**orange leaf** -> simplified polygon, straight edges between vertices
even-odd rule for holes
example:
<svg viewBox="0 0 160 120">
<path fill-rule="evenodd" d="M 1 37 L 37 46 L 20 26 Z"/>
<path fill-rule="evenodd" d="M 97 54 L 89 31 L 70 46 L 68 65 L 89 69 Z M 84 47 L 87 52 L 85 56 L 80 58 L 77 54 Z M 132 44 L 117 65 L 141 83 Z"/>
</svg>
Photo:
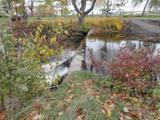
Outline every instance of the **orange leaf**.
<svg viewBox="0 0 160 120">
<path fill-rule="evenodd" d="M 1 114 L 0 112 L 0 120 L 5 120 L 5 119 L 7 115 L 7 113 L 6 112 L 2 112 Z"/>
</svg>

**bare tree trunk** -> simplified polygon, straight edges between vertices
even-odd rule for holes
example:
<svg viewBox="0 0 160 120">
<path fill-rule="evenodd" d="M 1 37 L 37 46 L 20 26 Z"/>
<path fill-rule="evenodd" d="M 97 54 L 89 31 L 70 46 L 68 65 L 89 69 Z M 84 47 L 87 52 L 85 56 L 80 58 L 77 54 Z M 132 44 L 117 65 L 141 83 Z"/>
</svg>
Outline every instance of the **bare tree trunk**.
<svg viewBox="0 0 160 120">
<path fill-rule="evenodd" d="M 109 8 L 110 10 L 109 6 L 110 8 L 109 4 L 110 0 L 107 0 L 107 16 L 109 16 Z"/>
<path fill-rule="evenodd" d="M 147 5 L 148 7 L 149 0 L 147 0 L 142 13 L 142 16 L 144 16 L 146 11 Z"/>
<path fill-rule="evenodd" d="M 81 26 L 84 22 L 84 20 L 85 16 L 81 15 L 79 18 L 79 23 Z"/>
<path fill-rule="evenodd" d="M 30 9 L 31 12 L 31 16 L 33 16 L 33 9 Z"/>
<path fill-rule="evenodd" d="M 81 5 L 80 10 L 78 7 L 76 3 L 76 0 L 72 0 L 72 4 L 74 8 L 78 15 L 79 23 L 81 26 L 84 22 L 84 20 L 85 16 L 89 14 L 93 9 L 95 5 L 96 1 L 97 0 L 92 0 L 92 2 L 91 7 L 87 10 L 85 12 L 86 4 L 87 0 L 81 0 Z"/>
<path fill-rule="evenodd" d="M 33 16 L 34 3 L 36 1 L 32 0 L 30 2 L 29 10 L 30 8 L 31 16 Z"/>
<path fill-rule="evenodd" d="M 18 9 L 16 5 L 15 8 L 16 15 L 18 15 Z"/>
</svg>

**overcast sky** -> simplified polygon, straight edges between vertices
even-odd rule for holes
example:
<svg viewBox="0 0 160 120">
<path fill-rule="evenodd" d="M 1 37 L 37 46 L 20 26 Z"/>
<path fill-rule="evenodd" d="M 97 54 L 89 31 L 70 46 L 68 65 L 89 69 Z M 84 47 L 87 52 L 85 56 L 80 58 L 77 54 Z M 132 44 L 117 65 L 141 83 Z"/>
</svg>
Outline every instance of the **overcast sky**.
<svg viewBox="0 0 160 120">
<path fill-rule="evenodd" d="M 125 5 L 126 6 L 122 8 L 123 10 L 128 11 L 142 11 L 144 6 L 144 3 L 141 4 L 141 5 L 134 7 L 131 3 L 132 0 L 128 0 L 129 2 Z M 94 13 L 98 13 L 101 11 L 99 10 L 103 8 L 103 5 L 99 5 L 95 7 L 93 11 Z M 68 7 L 72 10 L 74 10 L 73 6 L 71 5 Z M 88 9 L 90 6 L 89 2 L 87 5 Z M 26 0 L 26 4 L 28 1 L 30 0 Z M 119 11 L 117 10 L 116 10 L 114 11 Z"/>
<path fill-rule="evenodd" d="M 135 7 L 133 5 L 131 1 L 133 0 L 131 0 L 123 7 L 122 8 L 123 10 L 128 11 L 142 11 L 144 7 L 144 4 L 146 3 L 142 3 L 142 4 Z M 97 7 L 93 10 L 95 11 L 99 11 L 97 10 L 103 7 L 101 6 L 100 8 Z M 115 11 L 116 11 L 116 10 L 115 9 Z"/>
</svg>

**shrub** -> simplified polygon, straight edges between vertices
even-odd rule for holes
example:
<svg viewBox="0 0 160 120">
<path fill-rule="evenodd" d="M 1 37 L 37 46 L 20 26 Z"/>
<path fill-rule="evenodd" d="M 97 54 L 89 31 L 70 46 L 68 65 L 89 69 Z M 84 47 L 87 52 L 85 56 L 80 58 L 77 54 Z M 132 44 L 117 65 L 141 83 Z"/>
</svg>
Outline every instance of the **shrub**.
<svg viewBox="0 0 160 120">
<path fill-rule="evenodd" d="M 13 25 L 13 33 L 15 38 L 20 38 L 24 40 L 30 40 L 32 43 L 32 49 L 34 46 L 34 48 L 29 56 L 39 58 L 37 59 L 41 59 L 41 61 L 44 61 L 51 57 L 58 55 L 61 53 L 63 48 L 68 46 L 70 42 L 67 41 L 68 39 L 70 27 L 62 22 L 57 23 L 45 22 L 34 22 L 28 25 L 23 22 L 15 22 Z"/>
<path fill-rule="evenodd" d="M 12 35 L 11 35 L 7 33 L 3 32 L 1 33 L 0 34 L 0 67 L 0 79 L 0 87 L 1 85 L 0 94 L 0 111 L 6 111 L 8 115 L 8 119 L 11 119 L 12 115 L 15 115 L 20 108 L 25 107 L 31 102 L 34 98 L 43 94 L 46 88 L 47 84 L 45 81 L 45 77 L 40 64 L 39 65 L 39 61 L 35 60 L 35 58 L 28 58 L 27 52 L 29 55 L 30 51 L 27 45 L 28 41 L 23 41 L 20 39 L 14 39 Z"/>
<path fill-rule="evenodd" d="M 160 64 L 159 60 L 160 62 L 159 56 L 153 56 L 153 50 L 149 49 L 143 49 L 133 50 L 133 52 L 130 48 L 124 47 L 126 48 L 121 48 L 118 54 L 115 59 L 114 59 L 110 62 L 109 63 L 107 67 L 108 67 L 108 71 L 109 73 L 112 77 L 114 81 L 114 82 L 121 81 L 124 88 L 125 87 L 135 89 L 140 91 L 152 86 L 153 84 L 153 80 L 155 77 L 155 72 L 156 74 L 159 70 Z"/>
<path fill-rule="evenodd" d="M 24 22 L 14 22 L 13 27 L 14 35 L 17 37 L 24 37 L 24 33 L 28 35 L 29 33 L 35 34 L 37 28 L 40 24 L 44 26 L 45 26 L 50 29 L 52 26 L 52 30 L 51 28 L 52 32 L 54 27 L 55 29 L 56 27 L 61 25 L 63 28 L 63 29 L 68 31 L 69 33 L 72 32 L 71 30 L 79 28 L 79 26 L 77 23 L 77 20 L 72 18 L 69 18 L 64 21 L 64 18 L 59 17 L 52 20 L 41 20 L 28 23 Z M 94 33 L 92 34 L 115 33 L 119 32 L 118 33 L 122 31 L 125 25 L 123 20 L 121 18 L 113 17 L 109 18 L 103 17 L 93 18 L 95 17 L 87 17 L 84 24 L 80 27 L 80 29 L 86 32 L 87 32 L 92 28 L 94 28 Z"/>
<path fill-rule="evenodd" d="M 106 18 L 100 18 L 92 19 L 94 18 L 90 19 L 91 18 L 86 19 L 85 25 L 87 25 L 93 28 L 94 28 L 94 30 L 92 34 L 95 34 L 93 35 L 97 34 L 112 33 L 118 33 L 122 31 L 125 25 L 123 20 L 120 18 L 114 17 L 108 18 L 104 17 Z"/>
</svg>

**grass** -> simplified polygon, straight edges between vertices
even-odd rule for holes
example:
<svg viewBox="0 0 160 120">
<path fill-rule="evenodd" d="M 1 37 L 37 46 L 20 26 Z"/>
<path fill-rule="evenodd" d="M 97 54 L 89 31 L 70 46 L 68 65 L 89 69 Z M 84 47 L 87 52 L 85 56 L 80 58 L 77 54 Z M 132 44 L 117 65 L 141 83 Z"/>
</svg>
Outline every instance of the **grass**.
<svg viewBox="0 0 160 120">
<path fill-rule="evenodd" d="M 4 27 L 3 28 L 3 29 L 8 25 L 9 21 L 9 19 L 5 17 L 4 18 L 0 18 L 0 26 Z"/>
<path fill-rule="evenodd" d="M 58 17 L 43 17 L 39 20 L 46 21 L 55 21 L 59 20 L 68 21 L 76 21 L 77 23 L 78 19 L 77 16 L 64 16 L 66 17 L 60 16 L 56 16 Z M 159 20 L 160 19 L 160 15 L 149 15 L 145 16 L 123 16 L 120 18 L 127 19 L 129 18 L 134 19 L 152 19 Z M 86 16 L 85 20 L 87 21 L 88 20 L 94 20 L 92 21 L 97 20 L 104 18 L 109 18 L 111 17 L 101 16 Z M 36 20 L 37 21 L 36 17 L 29 17 L 29 22 L 35 21 Z"/>
<path fill-rule="evenodd" d="M 119 118 L 128 119 L 143 119 L 141 120 L 150 119 L 158 119 L 160 115 L 158 111 L 153 110 L 151 100 L 153 103 L 154 99 L 153 98 L 148 96 L 144 97 L 136 96 L 130 96 L 129 94 L 123 93 L 119 93 L 112 90 L 111 89 L 112 82 L 110 77 L 106 78 L 106 77 L 95 74 L 85 71 L 78 71 L 69 75 L 61 86 L 56 91 L 52 92 L 50 92 L 46 95 L 37 100 L 29 110 L 27 117 L 23 114 L 20 114 L 21 118 L 25 118 L 31 119 L 31 117 L 39 115 L 39 119 L 46 120 L 85 120 L 118 120 Z M 146 100 L 150 100 L 150 102 L 148 101 Z M 158 103 L 157 106 L 159 105 Z"/>
<path fill-rule="evenodd" d="M 67 78 L 63 84 L 61 85 L 57 91 L 52 92 L 45 96 L 50 96 L 47 101 L 45 97 L 44 96 L 43 100 L 39 100 L 40 104 L 43 106 L 42 104 L 49 104 L 49 108 L 47 111 L 46 106 L 41 112 L 44 119 L 47 120 L 49 117 L 55 120 L 73 120 L 78 118 L 76 117 L 84 117 L 88 120 L 105 120 L 105 116 L 101 111 L 101 105 L 95 97 L 88 92 L 87 92 L 85 87 L 84 86 L 84 82 L 87 80 L 92 80 L 95 76 L 89 72 L 79 71 L 77 72 L 75 72 Z M 45 102 L 41 102 L 45 100 Z"/>
<path fill-rule="evenodd" d="M 127 19 L 134 19 L 147 20 L 159 20 L 160 19 L 160 15 L 152 16 L 153 15 L 149 15 L 147 16 L 127 16 L 122 18 Z"/>
</svg>

